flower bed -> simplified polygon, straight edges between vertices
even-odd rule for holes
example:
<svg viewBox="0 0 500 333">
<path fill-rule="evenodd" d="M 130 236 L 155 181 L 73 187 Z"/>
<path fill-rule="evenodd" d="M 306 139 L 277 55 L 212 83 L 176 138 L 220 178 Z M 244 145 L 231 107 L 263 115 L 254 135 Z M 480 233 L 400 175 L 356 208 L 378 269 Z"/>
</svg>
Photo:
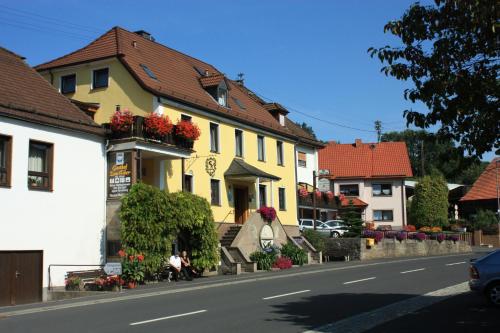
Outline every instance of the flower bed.
<svg viewBox="0 0 500 333">
<path fill-rule="evenodd" d="M 283 257 L 278 257 L 274 263 L 273 262 L 272 268 L 287 269 L 291 268 L 292 266 L 292 260 L 289 258 L 282 256 Z"/>
</svg>

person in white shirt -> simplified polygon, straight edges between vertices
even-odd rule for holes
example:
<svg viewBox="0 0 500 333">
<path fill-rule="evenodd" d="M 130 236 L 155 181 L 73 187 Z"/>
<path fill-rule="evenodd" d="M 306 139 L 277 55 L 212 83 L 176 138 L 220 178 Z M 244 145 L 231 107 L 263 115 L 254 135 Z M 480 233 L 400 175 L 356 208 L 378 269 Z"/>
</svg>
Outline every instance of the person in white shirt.
<svg viewBox="0 0 500 333">
<path fill-rule="evenodd" d="M 186 268 L 182 266 L 182 262 L 178 251 L 176 251 L 175 254 L 170 257 L 169 261 L 170 267 L 171 272 L 172 270 L 174 280 L 177 281 L 179 280 L 179 274 L 182 272 L 188 281 L 191 281 L 192 279 L 189 273 L 190 272 L 187 272 Z"/>
</svg>

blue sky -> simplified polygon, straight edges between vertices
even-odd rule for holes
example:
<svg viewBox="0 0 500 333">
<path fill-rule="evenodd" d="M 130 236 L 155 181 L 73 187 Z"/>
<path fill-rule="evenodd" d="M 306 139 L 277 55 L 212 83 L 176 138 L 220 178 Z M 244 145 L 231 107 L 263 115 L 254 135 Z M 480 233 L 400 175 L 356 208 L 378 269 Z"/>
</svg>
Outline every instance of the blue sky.
<svg viewBox="0 0 500 333">
<path fill-rule="evenodd" d="M 321 139 L 352 143 L 356 137 L 368 141 L 376 141 L 376 135 L 373 131 L 373 121 L 381 120 L 385 131 L 405 129 L 405 121 L 401 115 L 406 108 L 425 110 L 422 105 L 415 105 L 402 99 L 403 90 L 411 85 L 380 74 L 381 63 L 370 58 L 366 51 L 371 46 L 397 45 L 398 40 L 383 32 L 383 26 L 389 20 L 399 18 L 414 1 L 402 0 L 338 1 L 275 0 L 249 1 L 230 0 L 204 1 L 179 0 L 145 1 L 78 1 L 0 0 L 0 45 L 25 56 L 29 64 L 35 65 L 62 55 L 83 46 L 112 27 L 118 25 L 130 30 L 142 29 L 149 32 L 161 43 L 213 64 L 230 78 L 235 78 L 239 72 L 245 73 L 245 84 L 264 97 L 281 103 L 290 109 L 292 119 L 309 123 Z M 332 122 L 362 130 L 357 130 L 336 126 Z"/>
</svg>

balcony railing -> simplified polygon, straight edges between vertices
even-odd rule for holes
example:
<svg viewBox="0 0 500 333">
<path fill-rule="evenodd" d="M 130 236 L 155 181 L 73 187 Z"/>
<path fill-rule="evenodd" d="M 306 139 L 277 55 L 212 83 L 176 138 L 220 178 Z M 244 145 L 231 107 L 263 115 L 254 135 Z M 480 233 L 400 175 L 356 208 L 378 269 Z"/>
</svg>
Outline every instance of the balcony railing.
<svg viewBox="0 0 500 333">
<path fill-rule="evenodd" d="M 331 200 L 330 200 L 325 196 L 323 194 L 322 198 L 316 198 L 316 207 L 318 208 L 331 209 L 338 209 L 339 207 L 339 203 L 337 197 L 335 197 Z M 298 195 L 298 205 L 300 206 L 313 207 L 313 197 L 314 193 L 309 193 L 308 196 L 304 197 L 300 195 Z"/>
<path fill-rule="evenodd" d="M 131 128 L 127 131 L 122 131 L 118 132 L 112 130 L 110 124 L 108 123 L 103 124 L 104 128 L 106 129 L 108 138 L 112 140 L 125 139 L 132 139 L 134 138 L 152 142 L 157 143 L 172 145 L 182 148 L 188 149 L 192 149 L 194 142 L 175 135 L 175 124 L 171 133 L 161 137 L 156 136 L 149 134 L 147 130 L 144 122 L 145 118 L 141 116 L 133 116 L 133 122 Z"/>
</svg>

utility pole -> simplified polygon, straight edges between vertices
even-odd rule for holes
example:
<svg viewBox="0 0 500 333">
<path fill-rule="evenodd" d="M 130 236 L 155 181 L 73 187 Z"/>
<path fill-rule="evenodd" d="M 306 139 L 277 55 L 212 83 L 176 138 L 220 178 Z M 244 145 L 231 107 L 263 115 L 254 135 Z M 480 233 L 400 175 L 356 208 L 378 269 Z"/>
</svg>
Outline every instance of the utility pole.
<svg viewBox="0 0 500 333">
<path fill-rule="evenodd" d="M 317 177 L 315 169 L 313 172 L 313 194 L 312 198 L 313 206 L 313 229 L 316 230 L 316 179 Z"/>
<path fill-rule="evenodd" d="M 375 130 L 377 133 L 377 141 L 379 144 L 381 140 L 382 128 L 382 122 L 380 120 L 376 120 L 375 123 Z"/>
</svg>

